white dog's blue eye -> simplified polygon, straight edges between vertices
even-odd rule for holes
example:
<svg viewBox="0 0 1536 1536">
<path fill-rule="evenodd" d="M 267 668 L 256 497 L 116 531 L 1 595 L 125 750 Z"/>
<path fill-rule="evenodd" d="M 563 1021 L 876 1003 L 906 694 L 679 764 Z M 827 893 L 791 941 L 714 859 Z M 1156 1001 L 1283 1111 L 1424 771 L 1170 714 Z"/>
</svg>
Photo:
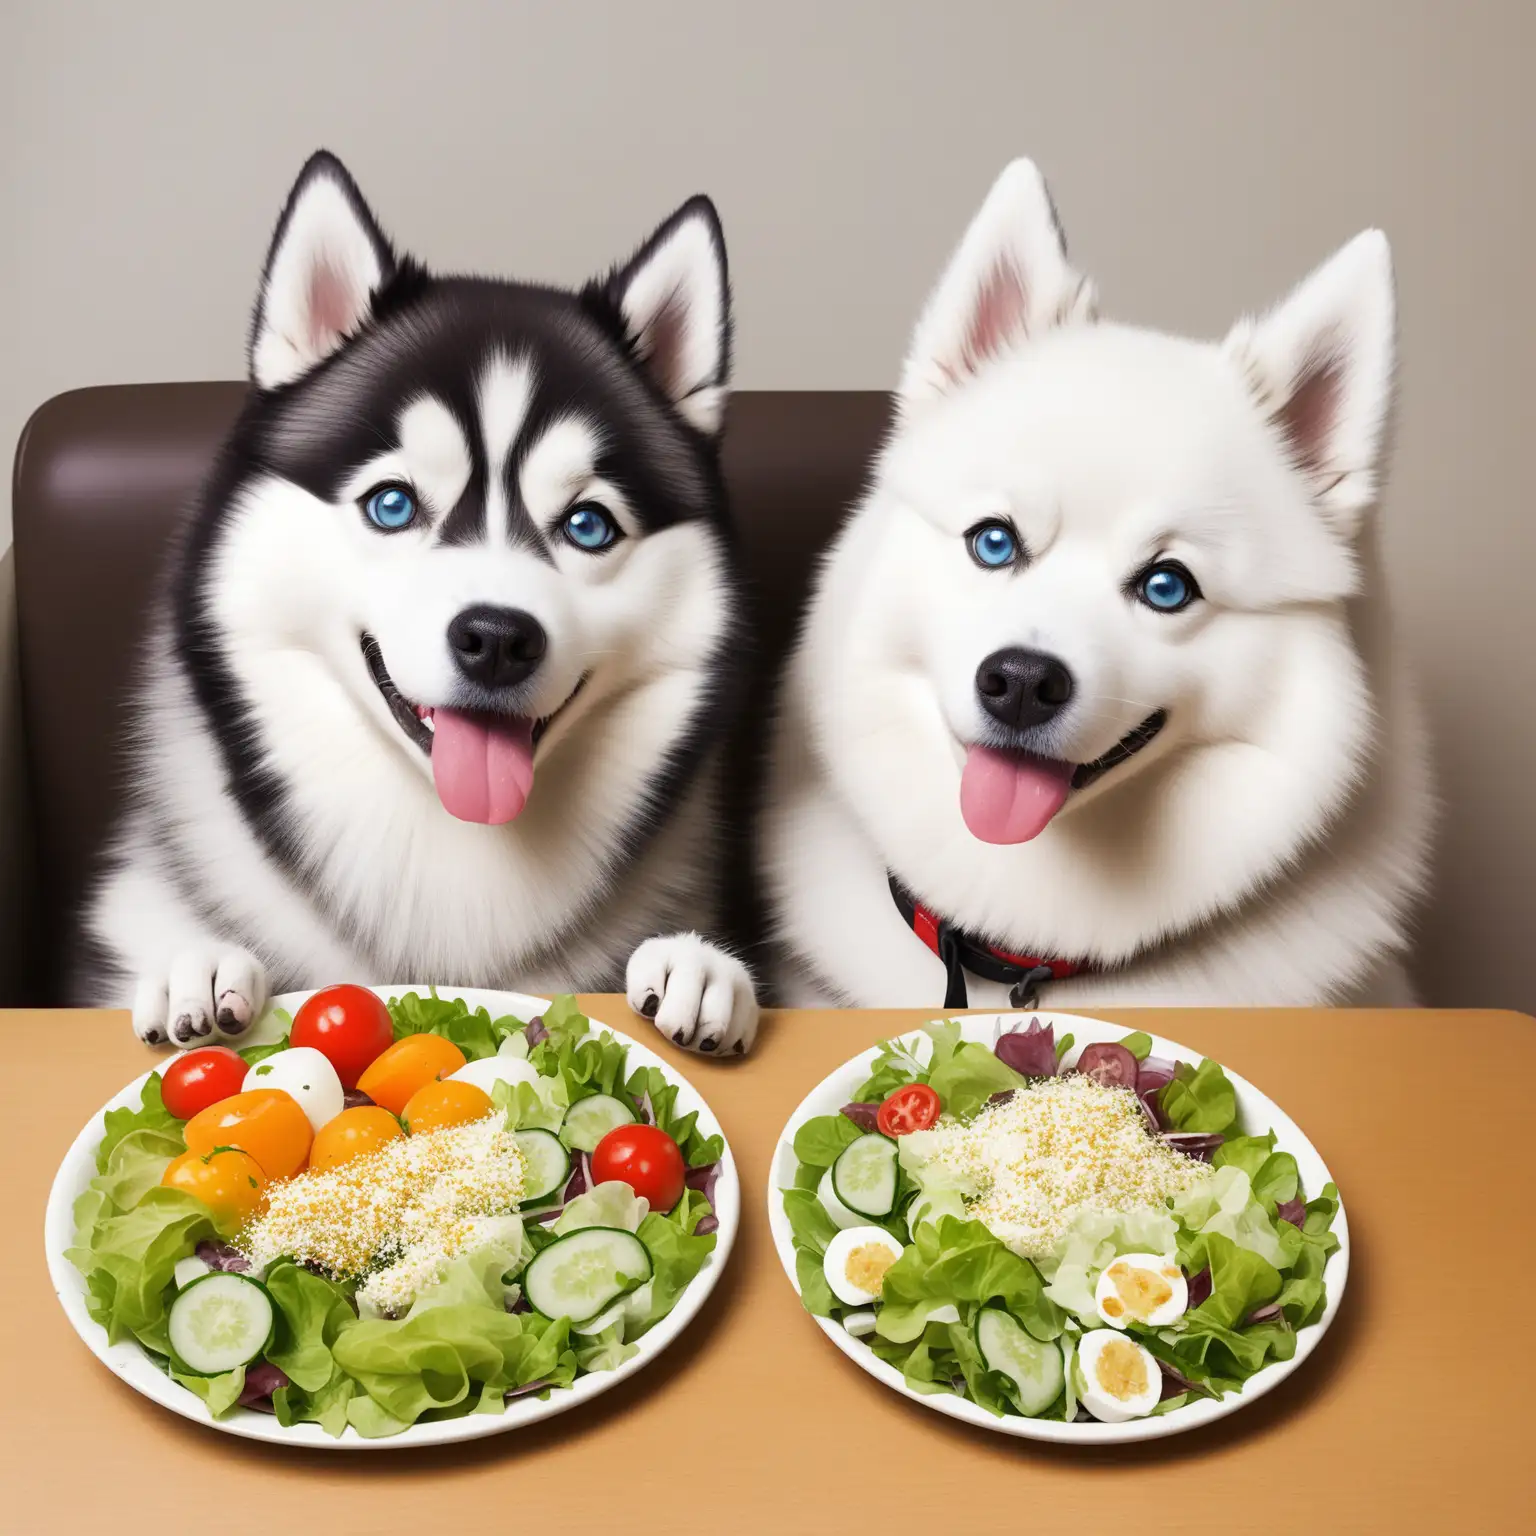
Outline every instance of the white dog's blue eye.
<svg viewBox="0 0 1536 1536">
<path fill-rule="evenodd" d="M 1137 594 L 1146 605 L 1160 612 L 1176 612 L 1186 607 L 1200 595 L 1194 579 L 1186 569 L 1176 563 L 1169 562 L 1153 566 L 1142 574 L 1136 588 Z"/>
<path fill-rule="evenodd" d="M 365 500 L 364 509 L 370 521 L 383 531 L 394 532 L 409 526 L 416 519 L 417 505 L 411 492 L 401 485 L 388 485 L 373 491 Z"/>
<path fill-rule="evenodd" d="M 973 530 L 970 536 L 970 549 L 977 562 L 986 568 L 1000 568 L 1013 563 L 1018 555 L 1018 541 L 1011 528 L 1000 522 L 989 522 Z"/>
<path fill-rule="evenodd" d="M 616 525 L 607 513 L 595 503 L 583 503 L 567 514 L 560 527 L 569 542 L 587 552 L 601 551 L 615 542 L 619 535 Z"/>
</svg>

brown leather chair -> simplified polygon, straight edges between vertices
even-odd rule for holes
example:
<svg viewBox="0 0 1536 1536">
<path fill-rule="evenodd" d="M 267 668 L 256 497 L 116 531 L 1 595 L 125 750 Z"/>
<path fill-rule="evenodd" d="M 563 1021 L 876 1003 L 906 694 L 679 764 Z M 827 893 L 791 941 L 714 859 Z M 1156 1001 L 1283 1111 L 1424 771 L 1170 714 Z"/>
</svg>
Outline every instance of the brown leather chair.
<svg viewBox="0 0 1536 1536">
<path fill-rule="evenodd" d="M 40 896 L 29 974 L 0 1003 L 60 1003 L 69 942 L 91 870 L 118 808 L 121 741 L 133 665 L 157 591 L 157 575 L 180 516 L 240 405 L 245 386 L 235 382 L 99 387 L 65 394 L 40 407 L 23 434 L 16 458 L 13 501 L 22 714 Z M 888 397 L 878 393 L 742 392 L 733 401 L 725 437 L 724 462 L 745 562 L 755 583 L 759 613 L 754 718 L 764 721 L 762 732 L 747 731 L 748 749 L 766 735 L 767 684 L 791 637 L 812 562 L 858 491 L 888 414 Z M 751 922 L 752 904 L 745 860 L 737 860 L 732 899 L 736 922 Z"/>
</svg>

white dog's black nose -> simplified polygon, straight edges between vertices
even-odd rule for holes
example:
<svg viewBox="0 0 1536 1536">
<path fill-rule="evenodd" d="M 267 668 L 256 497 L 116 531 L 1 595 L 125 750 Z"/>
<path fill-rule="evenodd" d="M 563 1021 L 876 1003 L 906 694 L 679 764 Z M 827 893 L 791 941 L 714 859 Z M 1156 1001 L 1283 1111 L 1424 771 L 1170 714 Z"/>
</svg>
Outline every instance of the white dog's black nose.
<svg viewBox="0 0 1536 1536">
<path fill-rule="evenodd" d="M 458 668 L 469 681 L 489 690 L 510 688 L 526 680 L 537 667 L 547 648 L 547 635 L 538 621 L 526 611 L 483 605 L 464 609 L 449 623 L 448 642 Z"/>
<path fill-rule="evenodd" d="M 1073 693 L 1073 679 L 1068 669 L 1058 658 L 1041 652 L 1011 647 L 994 652 L 982 661 L 976 675 L 976 689 L 982 707 L 999 723 L 1014 729 L 1024 729 L 1046 723 L 1067 703 Z"/>
</svg>

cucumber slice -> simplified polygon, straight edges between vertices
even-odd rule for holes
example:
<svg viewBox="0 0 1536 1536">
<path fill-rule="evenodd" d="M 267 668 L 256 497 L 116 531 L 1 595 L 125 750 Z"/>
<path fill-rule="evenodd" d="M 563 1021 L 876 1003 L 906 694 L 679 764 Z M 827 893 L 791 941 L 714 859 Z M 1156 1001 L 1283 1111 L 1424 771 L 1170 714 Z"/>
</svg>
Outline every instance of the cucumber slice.
<svg viewBox="0 0 1536 1536">
<path fill-rule="evenodd" d="M 889 1216 L 895 1208 L 897 1197 L 897 1148 L 895 1142 L 877 1133 L 869 1133 L 852 1142 L 837 1158 L 831 1169 L 833 1191 L 844 1206 L 868 1218 Z"/>
<path fill-rule="evenodd" d="M 530 1306 L 550 1319 L 567 1318 L 574 1324 L 592 1319 L 621 1297 L 651 1280 L 652 1268 L 648 1250 L 633 1233 L 620 1229 L 592 1227 L 568 1233 L 540 1251 L 526 1268 L 521 1280 Z"/>
<path fill-rule="evenodd" d="M 1003 1375 L 1012 1385 L 1015 1404 L 1024 1416 L 1033 1417 L 1045 1411 L 1061 1394 L 1065 1380 L 1061 1350 L 1056 1342 L 1042 1342 L 1032 1336 L 1007 1312 L 997 1308 L 984 1308 L 978 1314 L 975 1326 L 975 1337 L 978 1350 L 987 1369 Z"/>
<path fill-rule="evenodd" d="M 178 1290 L 183 1289 L 197 1279 L 212 1272 L 212 1266 L 194 1254 L 179 1260 L 173 1269 L 173 1278 Z"/>
<path fill-rule="evenodd" d="M 168 1339 L 176 1362 L 190 1375 L 217 1376 L 253 1362 L 264 1353 L 272 1337 L 275 1313 L 271 1299 L 263 1285 L 241 1274 L 215 1272 L 191 1281 L 172 1301 L 167 1321 Z"/>
<path fill-rule="evenodd" d="M 610 1130 L 635 1121 L 635 1117 L 623 1103 L 612 1096 L 599 1094 L 579 1100 L 568 1108 L 558 1138 L 570 1149 L 591 1153 Z"/>
<path fill-rule="evenodd" d="M 521 1204 L 525 1205 L 542 1200 L 564 1188 L 570 1177 L 570 1158 L 564 1146 L 554 1134 L 539 1128 L 515 1132 L 514 1139 L 524 1159 L 524 1184 Z"/>
</svg>

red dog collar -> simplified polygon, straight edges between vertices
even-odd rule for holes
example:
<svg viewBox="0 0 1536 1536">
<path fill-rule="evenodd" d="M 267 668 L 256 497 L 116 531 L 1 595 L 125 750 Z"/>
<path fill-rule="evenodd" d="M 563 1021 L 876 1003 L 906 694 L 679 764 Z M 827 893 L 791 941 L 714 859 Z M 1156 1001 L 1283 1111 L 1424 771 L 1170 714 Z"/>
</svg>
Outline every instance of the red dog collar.
<svg viewBox="0 0 1536 1536">
<path fill-rule="evenodd" d="M 1087 963 L 1012 954 L 964 932 L 919 902 L 891 874 L 888 882 L 895 904 L 907 925 L 946 966 L 946 993 L 943 1006 L 947 1009 L 968 1007 L 966 972 L 1010 986 L 1010 1004 L 1017 1009 L 1037 1006 L 1038 988 L 1048 981 L 1065 979 L 1089 970 Z"/>
</svg>

